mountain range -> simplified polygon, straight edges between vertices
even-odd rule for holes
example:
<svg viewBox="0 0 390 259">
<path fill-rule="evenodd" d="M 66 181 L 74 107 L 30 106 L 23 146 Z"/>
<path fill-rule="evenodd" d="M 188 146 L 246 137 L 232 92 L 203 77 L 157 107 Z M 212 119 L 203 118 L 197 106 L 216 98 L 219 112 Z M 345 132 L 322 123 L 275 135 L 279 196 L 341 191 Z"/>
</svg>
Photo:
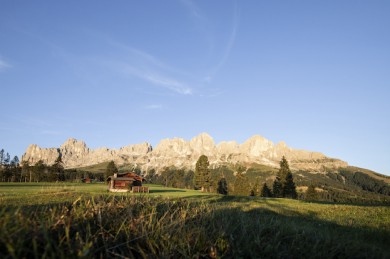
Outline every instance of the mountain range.
<svg viewBox="0 0 390 259">
<path fill-rule="evenodd" d="M 211 168 L 215 168 L 223 165 L 240 163 L 243 164 L 257 164 L 266 165 L 272 167 L 278 167 L 282 156 L 285 156 L 289 162 L 292 169 L 319 172 L 328 169 L 335 169 L 348 166 L 347 162 L 338 159 L 330 158 L 321 153 L 294 149 L 288 146 L 283 142 L 275 144 L 269 140 L 261 136 L 257 135 L 253 136 L 241 144 L 234 141 L 224 141 L 216 144 L 211 136 L 206 133 L 202 133 L 188 141 L 181 138 L 164 139 L 154 148 L 147 142 L 139 144 L 130 145 L 115 149 L 106 148 L 90 149 L 85 142 L 71 138 L 67 140 L 59 148 L 42 148 L 35 144 L 30 145 L 22 157 L 22 161 L 27 161 L 31 166 L 40 160 L 46 164 L 51 165 L 61 155 L 65 168 L 76 168 L 94 165 L 112 160 L 118 165 L 132 165 L 140 168 L 145 171 L 150 169 L 154 169 L 158 171 L 166 167 L 171 167 L 189 169 L 194 169 L 197 160 L 201 154 L 208 156 Z"/>
</svg>

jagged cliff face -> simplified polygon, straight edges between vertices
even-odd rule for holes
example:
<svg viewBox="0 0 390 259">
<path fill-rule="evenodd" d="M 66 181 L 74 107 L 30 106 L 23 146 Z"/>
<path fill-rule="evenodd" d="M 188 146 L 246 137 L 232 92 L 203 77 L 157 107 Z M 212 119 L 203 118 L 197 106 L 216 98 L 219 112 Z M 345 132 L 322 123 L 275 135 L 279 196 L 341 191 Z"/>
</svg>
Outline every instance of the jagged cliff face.
<svg viewBox="0 0 390 259">
<path fill-rule="evenodd" d="M 83 141 L 79 141 L 75 139 L 68 139 L 59 149 L 55 148 L 41 148 L 36 145 L 30 145 L 23 156 L 21 161 L 26 161 L 30 164 L 34 164 L 40 160 L 47 164 L 53 164 L 58 157 L 60 151 L 62 156 L 62 160 L 66 168 L 73 168 L 87 166 L 113 160 L 119 165 L 122 164 L 130 164 L 142 162 L 143 163 L 147 163 L 148 159 L 147 154 L 151 152 L 152 148 L 150 144 L 146 143 L 126 146 L 119 149 L 120 150 L 104 148 L 100 148 L 93 150 L 89 149 Z"/>
<path fill-rule="evenodd" d="M 336 159 L 331 159 L 320 153 L 301 150 L 297 150 L 290 148 L 282 142 L 275 145 L 270 141 L 260 136 L 256 135 L 247 140 L 243 144 L 239 144 L 233 141 L 227 142 L 222 142 L 216 145 L 211 137 L 207 133 L 203 133 L 188 141 L 180 138 L 168 139 L 162 140 L 153 150 L 151 145 L 147 143 L 126 146 L 119 149 L 115 149 L 101 148 L 93 150 L 89 149 L 84 142 L 73 139 L 67 140 L 59 149 L 55 148 L 41 148 L 36 145 L 30 145 L 23 156 L 21 161 L 26 161 L 33 165 L 40 160 L 47 164 L 52 164 L 58 156 L 59 151 L 66 168 L 74 168 L 92 165 L 113 160 L 118 165 L 127 164 L 131 164 L 139 166 L 144 170 L 155 169 L 158 171 L 166 167 L 174 166 L 178 168 L 194 169 L 197 160 L 201 154 L 208 156 L 211 166 L 216 167 L 225 164 L 232 164 L 239 163 L 248 164 L 255 163 L 277 167 L 283 155 L 289 160 L 292 169 L 299 169 L 317 171 L 321 171 L 324 167 L 329 168 L 337 168 L 347 166 L 346 162 Z"/>
</svg>

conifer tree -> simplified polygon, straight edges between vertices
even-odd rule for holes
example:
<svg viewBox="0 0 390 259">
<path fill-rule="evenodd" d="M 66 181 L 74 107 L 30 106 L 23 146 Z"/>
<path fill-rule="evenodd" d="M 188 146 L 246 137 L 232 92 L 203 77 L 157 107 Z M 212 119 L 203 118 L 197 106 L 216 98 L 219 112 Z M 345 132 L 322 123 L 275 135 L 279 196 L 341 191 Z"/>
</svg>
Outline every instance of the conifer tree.
<svg viewBox="0 0 390 259">
<path fill-rule="evenodd" d="M 58 155 L 58 156 L 54 163 L 51 167 L 53 173 L 55 174 L 53 178 L 55 179 L 53 180 L 64 181 L 65 181 L 64 166 L 63 167 L 62 155 L 59 148 L 57 149 Z"/>
<path fill-rule="evenodd" d="M 3 162 L 6 166 L 9 165 L 10 161 L 10 154 L 7 152 L 4 158 Z"/>
<path fill-rule="evenodd" d="M 209 190 L 211 186 L 211 174 L 209 168 L 208 169 L 209 165 L 208 157 L 204 155 L 201 155 L 198 160 L 196 164 L 195 170 L 194 181 L 194 189 L 198 190 L 200 189 L 203 191 L 209 191 Z"/>
<path fill-rule="evenodd" d="M 278 174 L 282 187 L 282 197 L 290 198 L 295 199 L 297 198 L 297 195 L 295 183 L 294 183 L 292 174 L 287 161 L 285 157 L 283 156 L 281 161 L 280 164 L 280 168 Z"/>
<path fill-rule="evenodd" d="M 286 176 L 284 185 L 283 186 L 283 196 L 287 198 L 289 198 L 296 199 L 298 195 L 297 194 L 295 183 L 294 183 L 292 174 L 290 171 Z"/>
<path fill-rule="evenodd" d="M 32 181 L 32 170 L 28 162 L 26 161 L 22 161 L 21 166 L 21 173 L 22 181 L 27 182 L 27 181 L 30 182 Z"/>
<path fill-rule="evenodd" d="M 110 161 L 107 166 L 105 173 L 105 176 L 106 180 L 109 176 L 115 175 L 113 174 L 118 173 L 118 170 L 114 162 L 115 161 Z"/>
<path fill-rule="evenodd" d="M 250 192 L 250 196 L 257 196 L 259 193 L 259 181 L 260 180 L 256 179 L 255 183 L 252 187 Z"/>
<path fill-rule="evenodd" d="M 20 181 L 21 173 L 21 169 L 19 165 L 19 158 L 16 156 L 14 156 L 10 163 L 9 169 L 11 173 L 11 181 L 15 182 L 16 181 Z"/>
<path fill-rule="evenodd" d="M 11 161 L 11 165 L 14 166 L 19 166 L 19 161 L 20 163 L 18 156 L 14 156 L 14 157 Z"/>
<path fill-rule="evenodd" d="M 264 183 L 260 193 L 261 198 L 262 197 L 272 197 L 272 195 L 271 191 L 267 185 L 268 184 Z"/>
<path fill-rule="evenodd" d="M 33 167 L 33 173 L 34 171 L 33 177 L 34 175 L 34 181 L 38 181 L 37 182 L 44 180 L 46 174 L 47 168 L 47 167 L 42 160 L 40 160 L 36 162 L 36 163 Z"/>
<path fill-rule="evenodd" d="M 282 184 L 280 180 L 279 176 L 277 176 L 273 183 L 273 197 L 279 198 L 283 197 L 283 189 Z"/>
<path fill-rule="evenodd" d="M 5 153 L 4 149 L 1 149 L 0 152 L 0 166 L 3 165 L 4 159 L 4 151 Z"/>
<path fill-rule="evenodd" d="M 225 177 L 222 177 L 218 182 L 218 184 L 217 193 L 225 195 L 229 194 L 228 193 L 228 187 L 227 182 Z"/>
<path fill-rule="evenodd" d="M 280 162 L 280 168 L 278 172 L 278 175 L 281 181 L 281 182 L 283 186 L 286 182 L 286 178 L 289 172 L 291 173 L 290 169 L 289 168 L 288 162 L 284 156 L 283 156 Z"/>
</svg>

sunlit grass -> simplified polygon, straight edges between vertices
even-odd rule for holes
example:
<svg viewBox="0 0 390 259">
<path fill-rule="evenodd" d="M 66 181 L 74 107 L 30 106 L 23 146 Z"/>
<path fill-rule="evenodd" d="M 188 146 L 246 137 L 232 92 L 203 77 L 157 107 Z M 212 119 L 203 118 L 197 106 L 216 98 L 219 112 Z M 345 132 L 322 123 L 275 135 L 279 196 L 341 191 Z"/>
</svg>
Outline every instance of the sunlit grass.
<svg viewBox="0 0 390 259">
<path fill-rule="evenodd" d="M 151 184 L 146 184 L 150 189 L 150 193 L 146 194 L 118 193 L 112 193 L 108 192 L 106 183 L 94 183 L 90 184 L 78 183 L 0 183 L 0 203 L 12 205 L 39 205 L 62 201 L 66 201 L 79 196 L 101 195 L 112 196 L 122 196 L 143 195 L 164 197 L 171 198 L 197 197 L 200 196 L 209 196 L 210 194 L 199 192 L 201 191 L 174 188 Z"/>
</svg>

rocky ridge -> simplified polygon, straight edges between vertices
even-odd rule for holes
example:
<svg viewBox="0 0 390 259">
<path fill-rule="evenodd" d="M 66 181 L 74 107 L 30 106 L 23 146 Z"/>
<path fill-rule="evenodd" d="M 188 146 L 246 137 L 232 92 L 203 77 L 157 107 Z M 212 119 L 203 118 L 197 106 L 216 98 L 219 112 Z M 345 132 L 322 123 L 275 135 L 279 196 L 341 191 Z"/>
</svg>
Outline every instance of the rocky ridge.
<svg viewBox="0 0 390 259">
<path fill-rule="evenodd" d="M 321 153 L 292 149 L 282 142 L 275 145 L 270 141 L 258 135 L 253 136 L 241 144 L 234 141 L 215 143 L 211 136 L 206 133 L 203 133 L 187 141 L 181 138 L 164 139 L 153 149 L 149 143 L 145 143 L 126 146 L 119 149 L 99 148 L 94 150 L 87 147 L 86 143 L 72 138 L 68 140 L 58 148 L 42 148 L 34 144 L 29 146 L 22 158 L 22 161 L 26 161 L 30 164 L 34 164 L 40 160 L 47 164 L 53 164 L 60 151 L 65 168 L 74 168 L 88 166 L 113 160 L 117 165 L 130 164 L 141 167 L 144 170 L 155 169 L 158 171 L 166 167 L 174 166 L 178 168 L 194 169 L 197 159 L 203 154 L 208 156 L 211 167 L 215 167 L 226 164 L 233 164 L 238 163 L 249 164 L 254 163 L 277 167 L 282 156 L 285 156 L 289 161 L 292 169 L 298 169 L 316 171 L 320 171 L 326 168 L 337 168 L 349 165 L 345 162 L 340 160 L 327 157 Z"/>
</svg>

